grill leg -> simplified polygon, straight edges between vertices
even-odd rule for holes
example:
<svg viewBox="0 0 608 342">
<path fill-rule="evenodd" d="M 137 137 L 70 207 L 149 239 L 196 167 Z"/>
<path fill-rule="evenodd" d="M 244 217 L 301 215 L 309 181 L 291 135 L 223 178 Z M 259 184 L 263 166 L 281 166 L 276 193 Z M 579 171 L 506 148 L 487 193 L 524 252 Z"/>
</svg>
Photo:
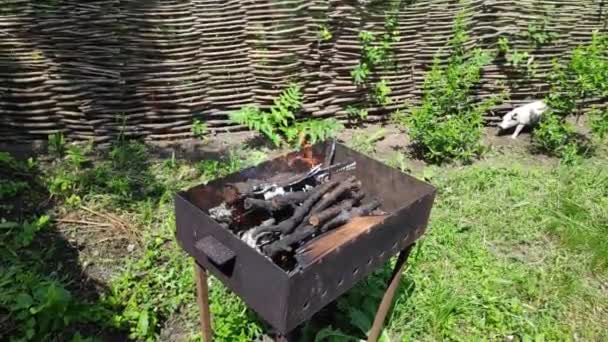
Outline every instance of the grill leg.
<svg viewBox="0 0 608 342">
<path fill-rule="evenodd" d="M 207 271 L 202 267 L 195 261 L 195 273 L 197 293 L 197 302 L 199 309 L 201 329 L 201 332 L 205 342 L 212 342 L 212 335 L 211 318 L 209 302 Z"/>
<path fill-rule="evenodd" d="M 393 303 L 394 296 L 399 285 L 402 273 L 402 269 L 414 245 L 412 244 L 404 250 L 400 252 L 391 277 L 389 284 L 380 304 L 367 340 L 369 342 L 377 342 L 379 336 L 384 324 L 385 319 Z"/>
</svg>

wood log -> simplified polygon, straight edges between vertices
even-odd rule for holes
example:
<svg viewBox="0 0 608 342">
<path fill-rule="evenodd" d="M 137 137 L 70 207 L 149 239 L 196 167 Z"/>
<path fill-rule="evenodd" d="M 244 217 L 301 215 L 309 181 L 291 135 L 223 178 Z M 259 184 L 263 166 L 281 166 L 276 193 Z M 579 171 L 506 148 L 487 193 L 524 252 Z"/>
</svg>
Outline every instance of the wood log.
<svg viewBox="0 0 608 342">
<path fill-rule="evenodd" d="M 247 210 L 253 209 L 262 210 L 270 212 L 274 211 L 274 208 L 272 207 L 272 203 L 273 202 L 260 199 L 252 198 L 245 198 L 244 203 L 244 208 Z"/>
<path fill-rule="evenodd" d="M 322 197 L 319 201 L 310 211 L 302 221 L 302 223 L 295 229 L 297 230 L 309 224 L 309 220 L 312 215 L 321 211 L 325 209 L 334 203 L 339 201 L 348 194 L 353 191 L 358 192 L 362 183 L 358 181 L 357 182 L 355 177 L 351 176 L 343 182 L 336 188 Z"/>
<path fill-rule="evenodd" d="M 339 214 L 343 211 L 349 211 L 355 205 L 363 198 L 364 194 L 359 192 L 357 192 L 352 195 L 353 197 L 345 200 L 326 209 L 310 216 L 308 223 L 316 227 L 317 227 L 330 220 Z"/>
<path fill-rule="evenodd" d="M 295 205 L 303 202 L 311 195 L 311 191 L 307 192 L 303 191 L 298 191 L 292 192 L 279 196 L 275 197 L 270 200 L 265 200 L 253 198 L 246 198 L 244 201 L 244 207 L 246 210 L 253 209 L 266 210 L 264 211 L 272 212 L 280 210 L 290 205 Z"/>
<path fill-rule="evenodd" d="M 343 210 L 342 212 L 326 223 L 321 227 L 320 232 L 323 233 L 327 231 L 337 227 L 345 224 L 352 219 L 356 217 L 365 216 L 370 214 L 374 210 L 379 207 L 381 203 L 376 199 L 366 204 L 356 208 L 354 208 L 349 211 Z"/>
<path fill-rule="evenodd" d="M 337 216 L 319 229 L 319 225 L 315 226 L 311 224 L 298 227 L 294 232 L 264 247 L 263 252 L 271 258 L 275 257 L 278 253 L 285 252 L 291 252 L 293 245 L 303 242 L 311 237 L 316 233 L 322 234 L 328 230 L 345 224 L 354 218 L 368 215 L 381 205 L 378 200 L 374 200 L 360 207 L 352 208 L 353 203 L 360 200 L 363 196 L 362 194 L 357 194 L 357 198 L 351 198 L 331 208 L 343 206 L 347 208 L 351 206 L 352 210 L 344 209 L 340 211 L 334 210 L 342 215 L 342 217 Z"/>
<path fill-rule="evenodd" d="M 258 227 L 252 236 L 256 237 L 263 232 L 278 232 L 284 235 L 286 235 L 290 233 L 302 222 L 313 206 L 323 195 L 330 191 L 338 185 L 338 181 L 334 180 L 323 184 L 314 189 L 311 194 L 300 206 L 296 208 L 293 215 L 288 219 L 283 221 L 276 225 L 269 227 Z"/>
<path fill-rule="evenodd" d="M 278 254 L 282 252 L 290 252 L 293 250 L 292 246 L 313 236 L 317 229 L 314 227 L 309 225 L 298 229 L 291 234 L 264 247 L 263 250 L 264 254 L 272 258 Z"/>
<path fill-rule="evenodd" d="M 311 214 L 317 213 L 327 208 L 340 199 L 341 196 L 350 191 L 359 190 L 361 186 L 361 182 L 356 180 L 355 176 L 351 176 L 333 190 L 325 195 L 311 210 Z"/>
<path fill-rule="evenodd" d="M 290 205 L 295 205 L 303 202 L 311 195 L 312 191 L 304 192 L 306 191 L 297 191 L 291 192 L 286 194 L 282 196 L 278 196 L 272 199 L 272 206 L 278 210 L 286 207 Z"/>
<path fill-rule="evenodd" d="M 347 223 L 306 243 L 296 251 L 295 257 L 298 263 L 298 267 L 305 268 L 312 264 L 316 263 L 334 250 L 341 248 L 348 243 L 360 236 L 367 233 L 371 227 L 375 226 L 383 222 L 388 216 L 367 216 L 365 217 L 358 217 L 354 218 Z"/>
</svg>

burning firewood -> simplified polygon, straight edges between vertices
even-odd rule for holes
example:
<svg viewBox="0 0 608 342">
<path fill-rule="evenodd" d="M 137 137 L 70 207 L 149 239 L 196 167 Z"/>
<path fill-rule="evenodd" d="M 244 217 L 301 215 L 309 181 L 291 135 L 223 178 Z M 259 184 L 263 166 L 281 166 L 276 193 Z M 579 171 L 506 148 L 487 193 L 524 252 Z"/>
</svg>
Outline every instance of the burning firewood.
<svg viewBox="0 0 608 342">
<path fill-rule="evenodd" d="M 283 209 L 288 206 L 298 204 L 303 202 L 310 196 L 311 192 L 301 191 L 295 191 L 297 192 L 292 192 L 279 196 L 274 197 L 270 200 L 264 200 L 253 198 L 246 198 L 244 201 L 244 207 L 246 210 L 253 209 L 259 209 L 271 212 L 277 211 Z"/>
<path fill-rule="evenodd" d="M 338 215 L 340 212 L 349 210 L 363 198 L 364 194 L 357 192 L 353 197 L 345 200 L 317 213 L 311 215 L 308 221 L 313 226 L 317 227 Z"/>
<path fill-rule="evenodd" d="M 376 199 L 366 204 L 360 204 L 365 195 L 362 189 L 362 183 L 353 175 L 345 177 L 338 174 L 353 170 L 356 164 L 352 162 L 333 164 L 334 147 L 329 146 L 324 162 L 313 167 L 309 171 L 292 174 L 282 172 L 266 180 L 254 179 L 226 185 L 237 190 L 229 201 L 209 210 L 210 216 L 239 235 L 242 241 L 274 260 L 278 264 L 291 269 L 293 263 L 297 263 L 295 250 L 309 241 L 329 231 L 345 224 L 354 218 L 372 214 L 381 204 Z"/>
<path fill-rule="evenodd" d="M 347 192 L 351 191 L 360 190 L 361 182 L 356 180 L 355 176 L 351 176 L 333 190 L 321 198 L 319 202 L 311 209 L 311 213 L 316 213 L 325 209 L 337 201 L 342 196 Z"/>
<path fill-rule="evenodd" d="M 294 210 L 294 214 L 288 219 L 283 221 L 275 226 L 265 227 L 260 226 L 254 233 L 254 237 L 264 232 L 277 232 L 283 234 L 289 234 L 303 221 L 304 217 L 308 214 L 315 203 L 326 193 L 335 187 L 340 183 L 336 180 L 334 180 L 323 184 L 313 190 L 310 196 L 298 207 Z"/>
<path fill-rule="evenodd" d="M 297 230 L 293 233 L 264 247 L 263 250 L 264 254 L 272 258 L 273 258 L 278 254 L 282 252 L 289 252 L 293 251 L 292 246 L 313 236 L 317 230 L 316 228 L 310 225 L 307 225 Z"/>
<path fill-rule="evenodd" d="M 362 206 L 349 210 L 343 209 L 338 216 L 321 227 L 310 225 L 306 225 L 299 228 L 291 234 L 266 246 L 262 249 L 265 254 L 272 258 L 282 252 L 293 252 L 293 246 L 319 233 L 323 233 L 331 229 L 345 224 L 354 218 L 362 216 L 366 216 L 373 212 L 380 204 L 380 202 L 374 199 L 373 201 Z M 349 203 L 352 208 L 353 199 L 350 199 L 339 204 L 341 205 L 346 204 L 347 208 Z"/>
<path fill-rule="evenodd" d="M 343 210 L 338 215 L 328 222 L 323 225 L 319 231 L 324 232 L 337 227 L 343 225 L 353 218 L 361 216 L 366 216 L 372 213 L 376 209 L 380 206 L 380 202 L 376 199 L 366 204 L 359 207 L 354 208 L 349 211 Z"/>
</svg>

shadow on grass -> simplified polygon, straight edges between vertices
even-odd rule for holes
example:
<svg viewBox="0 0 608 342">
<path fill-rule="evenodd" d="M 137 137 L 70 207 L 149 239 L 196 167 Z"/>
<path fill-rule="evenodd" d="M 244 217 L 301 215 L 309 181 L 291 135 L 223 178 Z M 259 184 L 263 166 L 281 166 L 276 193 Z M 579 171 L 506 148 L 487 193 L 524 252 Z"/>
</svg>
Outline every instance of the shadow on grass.
<svg viewBox="0 0 608 342">
<path fill-rule="evenodd" d="M 79 260 L 79 252 L 81 247 L 68 240 L 57 228 L 46 214 L 54 207 L 39 171 L 36 167 L 14 159 L 7 154 L 0 154 L 0 168 L 2 191 L 0 195 L 1 204 L 0 255 L 0 340 L 9 340 L 23 338 L 30 340 L 70 340 L 77 332 L 84 336 L 96 336 L 104 340 L 119 341 L 126 339 L 126 334 L 111 327 L 108 320 L 109 314 L 106 310 L 96 304 L 107 289 L 105 285 L 88 277 Z"/>
</svg>

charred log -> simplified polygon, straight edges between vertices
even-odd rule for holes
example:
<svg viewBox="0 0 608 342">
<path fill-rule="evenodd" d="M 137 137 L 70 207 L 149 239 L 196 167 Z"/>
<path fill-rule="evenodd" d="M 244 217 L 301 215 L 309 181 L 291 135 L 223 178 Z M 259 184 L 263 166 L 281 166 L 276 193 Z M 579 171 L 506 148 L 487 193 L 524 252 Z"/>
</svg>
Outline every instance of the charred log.
<svg viewBox="0 0 608 342">
<path fill-rule="evenodd" d="M 285 220 L 278 224 L 270 227 L 257 227 L 253 235 L 255 237 L 264 232 L 277 232 L 286 235 L 290 233 L 302 222 L 313 206 L 324 195 L 329 191 L 330 191 L 338 185 L 338 181 L 330 181 L 319 186 L 313 190 L 311 192 L 310 196 L 298 207 L 294 210 L 294 214 L 289 219 Z"/>
<path fill-rule="evenodd" d="M 291 205 L 295 205 L 304 202 L 311 194 L 311 192 L 299 191 L 288 193 L 284 195 L 276 197 L 272 199 L 272 206 L 275 210 L 279 210 L 286 207 Z"/>
<path fill-rule="evenodd" d="M 311 214 L 317 213 L 327 208 L 336 202 L 344 195 L 348 192 L 355 190 L 359 190 L 361 186 L 361 182 L 356 180 L 355 176 L 350 176 L 346 181 L 342 183 L 333 190 L 325 195 L 311 210 Z"/>
<path fill-rule="evenodd" d="M 328 208 L 324 210 L 310 216 L 308 223 L 316 227 L 319 226 L 335 217 L 343 211 L 348 211 L 354 206 L 363 198 L 364 194 L 359 192 L 357 192 L 352 195 L 352 198 L 347 199 Z"/>
<path fill-rule="evenodd" d="M 270 200 L 264 200 L 253 198 L 246 198 L 244 201 L 244 208 L 247 210 L 251 209 L 264 210 L 269 212 L 273 212 L 281 210 L 287 206 L 299 204 L 305 201 L 311 194 L 311 192 L 301 191 L 297 191 L 288 193 L 274 197 Z"/>
<path fill-rule="evenodd" d="M 321 227 L 320 232 L 322 233 L 337 227 L 346 224 L 350 220 L 355 217 L 364 216 L 368 215 L 382 204 L 376 199 L 368 203 L 359 207 L 354 208 L 349 211 L 345 210 L 342 211 L 336 216 Z"/>
<path fill-rule="evenodd" d="M 260 210 L 264 210 L 270 212 L 274 211 L 275 210 L 272 205 L 272 202 L 270 201 L 260 199 L 252 198 L 246 198 L 244 201 L 244 207 L 246 210 L 255 209 Z"/>
<path fill-rule="evenodd" d="M 310 224 L 300 226 L 292 233 L 275 242 L 271 243 L 263 248 L 263 252 L 267 255 L 272 258 L 283 252 L 291 252 L 294 245 L 302 243 L 317 233 L 321 233 L 344 224 L 355 217 L 368 215 L 381 205 L 379 201 L 375 200 L 361 207 L 355 208 L 351 207 L 363 198 L 363 194 L 359 193 L 355 193 L 353 198 L 347 199 L 315 215 L 312 215 L 309 221 Z M 327 223 L 318 229 L 323 222 Z"/>
<path fill-rule="evenodd" d="M 313 236 L 316 231 L 315 227 L 309 225 L 301 228 L 295 231 L 291 234 L 264 247 L 263 250 L 264 254 L 272 258 L 282 252 L 290 252 L 293 250 L 292 246 L 301 242 Z"/>
<path fill-rule="evenodd" d="M 306 216 L 295 230 L 298 230 L 309 224 L 309 220 L 312 215 L 321 211 L 334 203 L 347 199 L 350 195 L 351 197 L 354 189 L 357 194 L 361 184 L 354 177 L 350 177 L 333 190 L 322 197 L 319 201 L 311 210 Z"/>
</svg>

